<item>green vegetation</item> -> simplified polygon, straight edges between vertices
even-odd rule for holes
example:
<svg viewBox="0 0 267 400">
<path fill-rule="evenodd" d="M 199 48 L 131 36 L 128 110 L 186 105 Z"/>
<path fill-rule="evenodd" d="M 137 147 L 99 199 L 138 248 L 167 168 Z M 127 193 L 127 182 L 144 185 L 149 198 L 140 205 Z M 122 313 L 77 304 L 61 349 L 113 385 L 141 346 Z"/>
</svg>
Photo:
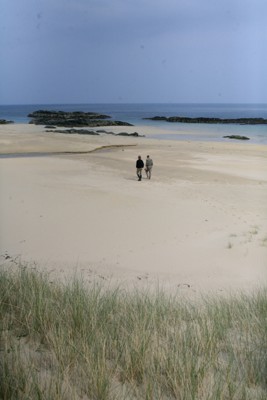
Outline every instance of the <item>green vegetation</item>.
<svg viewBox="0 0 267 400">
<path fill-rule="evenodd" d="M 200 302 L 189 302 L 163 292 L 126 291 L 122 288 L 113 289 L 96 284 L 88 287 L 76 279 L 64 285 L 50 282 L 48 276 L 22 267 L 13 273 L 2 268 L 0 274 L 1 321 L 0 329 L 0 398 L 4 400 L 38 399 L 69 400 L 135 399 L 228 400 L 262 400 L 267 398 L 267 290 L 260 290 L 252 295 L 242 295 L 225 298 L 206 297 Z"/>
</svg>

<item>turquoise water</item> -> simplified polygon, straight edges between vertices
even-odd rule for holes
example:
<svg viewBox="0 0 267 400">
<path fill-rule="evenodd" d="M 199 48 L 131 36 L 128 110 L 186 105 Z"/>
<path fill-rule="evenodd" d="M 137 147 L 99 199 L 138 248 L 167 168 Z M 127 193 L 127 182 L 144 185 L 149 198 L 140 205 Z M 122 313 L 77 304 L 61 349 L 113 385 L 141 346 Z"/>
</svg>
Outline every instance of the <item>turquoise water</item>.
<svg viewBox="0 0 267 400">
<path fill-rule="evenodd" d="M 38 110 L 87 111 L 103 113 L 111 116 L 112 119 L 124 121 L 135 125 L 135 131 L 138 131 L 138 126 L 142 125 L 159 127 L 163 133 L 154 137 L 162 139 L 195 140 L 228 141 L 232 139 L 224 139 L 223 136 L 235 134 L 249 137 L 251 139 L 245 143 L 260 143 L 267 144 L 267 125 L 254 125 L 218 124 L 214 125 L 208 124 L 193 124 L 171 123 L 160 121 L 143 120 L 148 117 L 159 116 L 216 117 L 219 118 L 257 118 L 255 117 L 267 118 L 267 104 L 172 104 L 61 104 L 9 105 L 4 105 L 0 106 L 0 119 L 12 120 L 16 123 L 29 123 L 28 113 Z"/>
</svg>

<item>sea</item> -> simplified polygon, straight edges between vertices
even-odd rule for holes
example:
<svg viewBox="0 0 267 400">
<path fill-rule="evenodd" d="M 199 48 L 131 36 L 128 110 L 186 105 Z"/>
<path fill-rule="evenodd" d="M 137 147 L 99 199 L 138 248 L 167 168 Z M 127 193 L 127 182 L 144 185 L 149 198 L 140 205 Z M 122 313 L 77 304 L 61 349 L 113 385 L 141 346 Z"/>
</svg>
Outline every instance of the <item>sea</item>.
<svg viewBox="0 0 267 400">
<path fill-rule="evenodd" d="M 158 127 L 163 131 L 158 133 L 154 136 L 149 134 L 149 138 L 180 140 L 219 141 L 233 141 L 223 136 L 238 135 L 250 138 L 243 143 L 267 144 L 267 125 L 250 125 L 228 124 L 197 124 L 171 123 L 164 121 L 152 121 L 143 118 L 150 118 L 156 116 L 161 116 L 168 117 L 172 116 L 230 118 L 263 118 L 267 119 L 267 104 L 193 104 L 171 103 L 167 104 L 151 103 L 135 103 L 133 104 L 42 104 L 20 105 L 0 105 L 0 119 L 4 119 L 14 121 L 14 123 L 29 123 L 30 119 L 28 116 L 32 111 L 40 110 L 73 111 L 96 112 L 108 115 L 114 120 L 118 120 L 130 123 L 134 125 L 134 130 L 141 134 L 143 133 L 137 129 L 142 126 Z"/>
</svg>

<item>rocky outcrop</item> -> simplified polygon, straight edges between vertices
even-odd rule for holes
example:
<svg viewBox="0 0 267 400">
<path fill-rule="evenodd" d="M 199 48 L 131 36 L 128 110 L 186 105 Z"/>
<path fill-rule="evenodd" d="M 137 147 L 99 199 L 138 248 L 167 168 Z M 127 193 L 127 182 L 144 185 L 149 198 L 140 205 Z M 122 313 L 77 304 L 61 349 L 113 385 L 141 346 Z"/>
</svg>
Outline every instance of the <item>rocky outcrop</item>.
<svg viewBox="0 0 267 400">
<path fill-rule="evenodd" d="M 77 129 L 71 128 L 73 129 L 61 129 L 63 130 L 58 129 L 54 129 L 46 130 L 46 132 L 54 132 L 58 133 L 73 134 L 90 135 L 100 135 L 96 131 L 83 129 Z"/>
<path fill-rule="evenodd" d="M 144 137 L 144 135 L 140 135 L 136 132 L 132 133 L 120 132 L 122 133 L 118 133 L 117 136 L 125 136 L 140 137 Z"/>
<path fill-rule="evenodd" d="M 4 119 L 0 119 L 0 124 L 4 124 L 2 125 L 6 124 L 10 124 L 15 122 L 13 121 L 6 120 Z"/>
<path fill-rule="evenodd" d="M 109 120 L 110 116 L 91 112 L 70 112 L 58 111 L 38 110 L 28 115 L 29 118 L 33 118 L 29 122 L 30 124 L 43 125 L 70 127 L 83 127 L 90 126 L 88 127 L 107 126 L 133 126 L 126 122 L 119 121 Z"/>
<path fill-rule="evenodd" d="M 149 118 L 144 118 L 144 119 L 156 121 L 176 122 L 181 123 L 196 123 L 201 124 L 199 123 L 212 124 L 233 124 L 250 125 L 254 125 L 267 124 L 267 119 L 261 118 L 247 118 L 225 119 L 217 118 L 199 117 L 193 118 L 176 116 L 172 117 L 157 116 Z"/>
<path fill-rule="evenodd" d="M 47 132 L 51 132 L 68 134 L 72 134 L 91 135 L 98 135 L 101 133 L 118 136 L 122 136 L 139 137 L 145 137 L 141 135 L 140 135 L 136 132 L 132 133 L 122 132 L 117 134 L 103 130 L 96 130 L 98 131 L 83 129 L 77 129 L 73 128 L 69 129 L 53 129 L 49 126 L 44 127 L 49 129 L 45 131 Z"/>
<path fill-rule="evenodd" d="M 228 136 L 223 136 L 223 138 L 235 139 L 240 140 L 249 140 L 251 139 L 245 136 L 235 135 L 230 135 Z"/>
</svg>

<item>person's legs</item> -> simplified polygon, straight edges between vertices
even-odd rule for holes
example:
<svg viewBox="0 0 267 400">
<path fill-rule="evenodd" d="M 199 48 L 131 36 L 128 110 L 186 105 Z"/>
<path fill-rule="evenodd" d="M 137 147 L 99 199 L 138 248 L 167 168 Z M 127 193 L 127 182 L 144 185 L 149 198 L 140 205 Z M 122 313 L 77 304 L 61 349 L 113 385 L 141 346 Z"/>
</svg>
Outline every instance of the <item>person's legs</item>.
<svg viewBox="0 0 267 400">
<path fill-rule="evenodd" d="M 141 181 L 142 177 L 142 169 L 141 168 L 137 168 L 137 176 L 139 181 Z"/>
</svg>

